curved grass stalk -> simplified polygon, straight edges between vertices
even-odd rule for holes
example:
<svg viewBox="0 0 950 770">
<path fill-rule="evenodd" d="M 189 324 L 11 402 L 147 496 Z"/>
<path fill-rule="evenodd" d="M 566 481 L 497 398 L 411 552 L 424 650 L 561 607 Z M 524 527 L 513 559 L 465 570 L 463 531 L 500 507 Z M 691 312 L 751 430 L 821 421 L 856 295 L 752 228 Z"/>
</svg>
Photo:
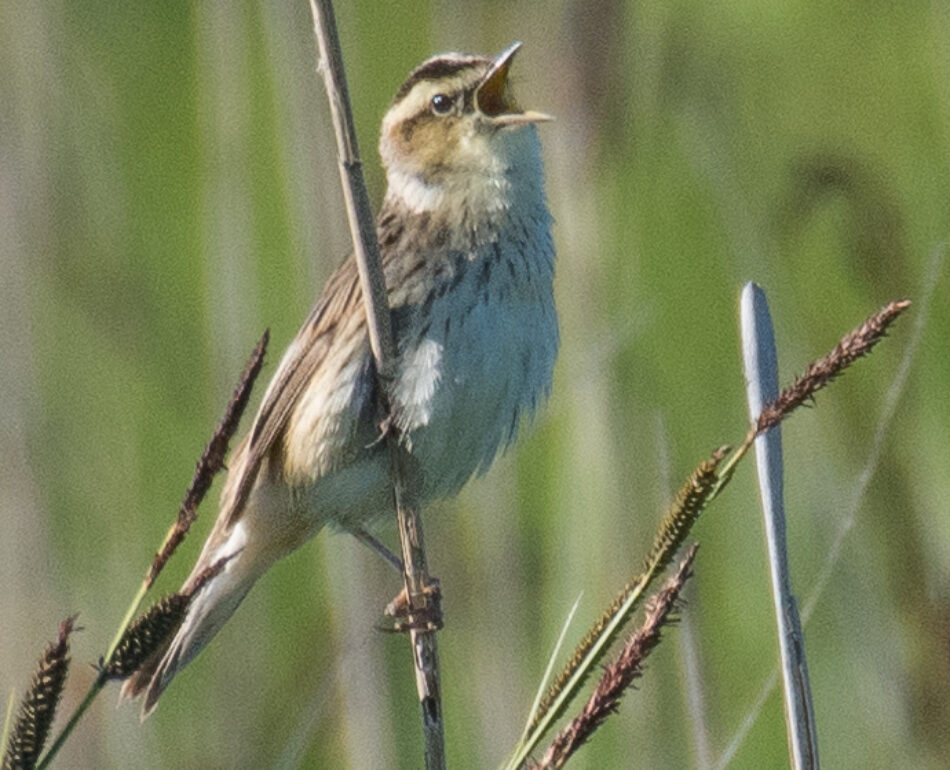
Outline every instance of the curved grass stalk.
<svg viewBox="0 0 950 770">
<path fill-rule="evenodd" d="M 614 600 L 588 632 L 547 694 L 534 709 L 526 731 L 503 766 L 507 770 L 513 770 L 521 766 L 553 723 L 564 711 L 586 681 L 591 672 L 617 638 L 645 593 L 656 577 L 662 573 L 686 538 L 691 528 L 706 505 L 718 479 L 716 469 L 728 449 L 721 446 L 710 458 L 699 465 L 681 489 L 659 529 L 643 572 L 628 584 Z"/>
</svg>

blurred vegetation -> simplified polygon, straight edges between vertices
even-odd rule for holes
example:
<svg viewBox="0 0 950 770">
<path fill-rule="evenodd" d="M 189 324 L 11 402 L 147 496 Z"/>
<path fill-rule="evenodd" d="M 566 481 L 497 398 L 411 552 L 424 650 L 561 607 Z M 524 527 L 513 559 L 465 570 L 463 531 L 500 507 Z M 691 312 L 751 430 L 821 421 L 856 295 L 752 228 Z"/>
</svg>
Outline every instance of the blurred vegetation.
<svg viewBox="0 0 950 770">
<path fill-rule="evenodd" d="M 827 767 L 944 767 L 950 752 L 950 473 L 950 355 L 950 277 L 932 268 L 950 234 L 950 12 L 943 3 L 665 2 L 357 2 L 337 8 L 370 188 L 378 202 L 383 184 L 374 149 L 379 121 L 404 74 L 425 57 L 447 48 L 495 53 L 516 38 L 526 42 L 514 71 L 520 100 L 559 117 L 543 131 L 559 254 L 558 296 L 564 341 L 552 401 L 528 436 L 484 478 L 426 515 L 431 566 L 442 582 L 448 623 L 441 640 L 450 767 L 494 767 L 516 739 L 564 615 L 583 589 L 575 637 L 641 562 L 664 504 L 694 464 L 719 443 L 739 440 L 746 426 L 736 327 L 738 288 L 752 278 L 770 293 L 785 381 L 883 302 L 906 295 L 918 301 L 887 342 L 785 427 L 792 566 L 803 599 L 852 509 L 857 517 L 806 631 L 822 757 Z M 76 663 L 101 655 L 162 537 L 244 361 L 265 326 L 274 332 L 269 372 L 328 273 L 348 249 L 335 160 L 306 3 L 15 3 L 0 3 L 0 647 L 0 692 L 25 688 L 33 662 L 60 619 L 78 611 L 85 630 L 72 641 Z M 406 640 L 373 630 L 398 581 L 385 564 L 348 538 L 326 533 L 267 574 L 217 640 L 177 681 L 149 722 L 101 697 L 64 750 L 62 767 L 419 767 L 420 733 Z M 702 545 L 684 619 L 655 654 L 639 689 L 572 767 L 683 767 L 715 762 L 735 735 L 775 664 L 776 652 L 755 487 L 747 467 L 697 527 Z M 916 321 L 927 313 L 921 344 L 866 494 L 856 497 L 885 399 Z M 781 699 L 773 692 L 731 766 L 780 767 L 786 762 Z M 215 513 L 210 503 L 157 589 L 173 591 L 187 572 Z M 94 673 L 76 664 L 60 712 L 68 713 Z"/>
</svg>

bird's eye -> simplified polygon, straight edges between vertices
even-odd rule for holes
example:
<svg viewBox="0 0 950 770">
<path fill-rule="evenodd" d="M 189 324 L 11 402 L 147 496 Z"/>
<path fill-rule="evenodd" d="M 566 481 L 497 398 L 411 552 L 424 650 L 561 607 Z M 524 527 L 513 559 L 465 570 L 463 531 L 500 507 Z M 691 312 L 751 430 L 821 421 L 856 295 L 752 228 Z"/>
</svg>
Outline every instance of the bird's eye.
<svg viewBox="0 0 950 770">
<path fill-rule="evenodd" d="M 432 110 L 437 114 L 447 114 L 452 108 L 453 102 L 447 95 L 439 93 L 432 97 L 431 102 Z"/>
</svg>

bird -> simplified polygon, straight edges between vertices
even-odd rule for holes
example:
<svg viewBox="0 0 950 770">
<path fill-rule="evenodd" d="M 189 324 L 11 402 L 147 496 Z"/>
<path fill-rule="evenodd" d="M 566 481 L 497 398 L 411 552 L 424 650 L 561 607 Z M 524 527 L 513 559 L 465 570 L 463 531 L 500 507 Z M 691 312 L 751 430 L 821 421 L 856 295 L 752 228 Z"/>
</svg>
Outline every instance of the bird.
<svg viewBox="0 0 950 770">
<path fill-rule="evenodd" d="M 455 496 L 469 479 L 486 471 L 548 396 L 560 339 L 553 290 L 555 255 L 538 128 L 550 115 L 521 108 L 513 95 L 508 73 L 521 43 L 516 42 L 494 57 L 456 53 L 435 55 L 414 68 L 399 88 L 381 123 L 379 149 L 387 185 L 377 219 L 377 234 L 396 347 L 395 375 L 388 391 L 390 430 L 395 430 L 421 472 L 420 504 Z M 379 439 L 378 386 L 355 261 L 349 257 L 334 271 L 276 368 L 249 431 L 232 453 L 216 520 L 182 592 L 194 594 L 175 633 L 122 686 L 123 699 L 144 695 L 143 719 L 152 712 L 169 683 L 216 635 L 254 584 L 273 564 L 305 543 L 325 527 L 358 534 L 394 514 L 387 449 Z"/>
</svg>

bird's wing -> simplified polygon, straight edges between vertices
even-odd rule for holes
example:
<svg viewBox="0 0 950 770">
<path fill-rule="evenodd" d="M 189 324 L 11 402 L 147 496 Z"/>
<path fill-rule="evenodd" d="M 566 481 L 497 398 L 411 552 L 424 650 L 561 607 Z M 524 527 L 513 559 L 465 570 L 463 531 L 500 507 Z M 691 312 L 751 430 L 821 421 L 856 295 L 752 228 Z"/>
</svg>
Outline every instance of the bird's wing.
<svg viewBox="0 0 950 770">
<path fill-rule="evenodd" d="M 241 517 L 260 470 L 261 464 L 284 429 L 300 398 L 333 347 L 336 333 L 342 319 L 359 310 L 357 306 L 362 300 L 355 261 L 349 257 L 336 269 L 303 325 L 287 350 L 266 392 L 247 440 L 246 453 L 242 463 L 236 469 L 240 475 L 230 487 L 231 493 L 218 517 L 226 532 Z"/>
</svg>

